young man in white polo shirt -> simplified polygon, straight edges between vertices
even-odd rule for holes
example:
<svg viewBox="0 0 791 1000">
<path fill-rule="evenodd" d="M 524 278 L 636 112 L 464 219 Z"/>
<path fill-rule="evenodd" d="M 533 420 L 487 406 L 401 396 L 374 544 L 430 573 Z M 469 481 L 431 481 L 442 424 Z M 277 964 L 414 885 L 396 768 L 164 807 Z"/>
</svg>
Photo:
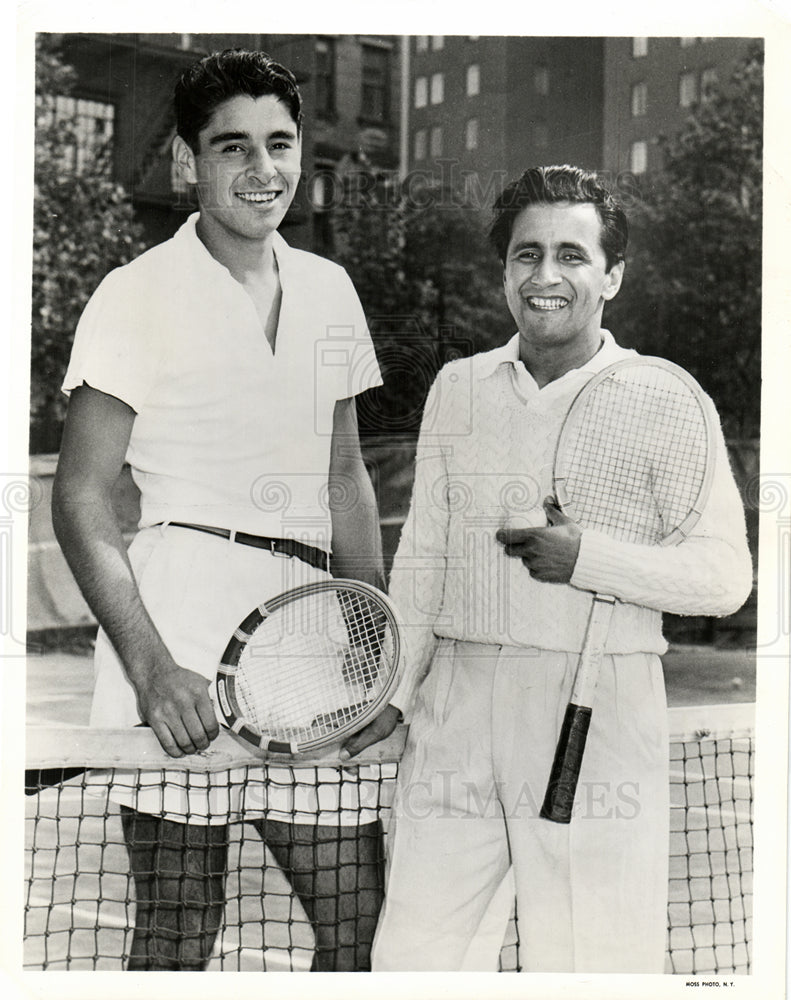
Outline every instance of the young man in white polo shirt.
<svg viewBox="0 0 791 1000">
<path fill-rule="evenodd" d="M 293 75 L 262 53 L 230 51 L 206 57 L 183 74 L 175 90 L 177 133 L 172 152 L 181 175 L 197 189 L 199 211 L 168 241 L 107 276 L 83 312 L 63 387 L 71 400 L 52 501 L 56 533 L 76 577 L 99 622 L 92 724 L 107 727 L 147 724 L 173 758 L 205 749 L 219 732 L 208 686 L 228 637 L 252 608 L 280 591 L 328 576 L 330 550 L 333 572 L 382 584 L 377 504 L 360 454 L 354 397 L 381 381 L 361 306 L 345 271 L 328 261 L 288 247 L 277 231 L 294 196 L 300 174 L 301 100 Z M 208 960 L 221 919 L 227 854 L 226 822 L 243 818 L 254 823 L 299 895 L 316 932 L 315 970 L 365 969 L 380 899 L 380 832 L 373 813 L 358 812 L 364 779 L 348 780 L 319 802 L 308 770 L 295 789 L 287 771 L 283 782 L 245 781 L 218 789 L 197 776 L 174 772 L 164 791 L 160 780 L 120 803 L 137 893 L 137 921 L 129 969 L 202 969 Z M 140 529 L 127 552 L 111 503 L 111 491 L 126 461 L 141 492 Z"/>
</svg>

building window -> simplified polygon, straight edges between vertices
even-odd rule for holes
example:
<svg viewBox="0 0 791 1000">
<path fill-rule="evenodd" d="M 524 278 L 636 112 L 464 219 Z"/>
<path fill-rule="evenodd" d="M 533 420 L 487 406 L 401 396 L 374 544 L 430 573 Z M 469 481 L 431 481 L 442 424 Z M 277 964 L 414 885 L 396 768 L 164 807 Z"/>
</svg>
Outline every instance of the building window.
<svg viewBox="0 0 791 1000">
<path fill-rule="evenodd" d="M 318 212 L 327 211 L 332 205 L 335 197 L 336 177 L 332 166 L 317 163 L 315 172 L 311 180 L 309 195 L 312 208 Z"/>
<path fill-rule="evenodd" d="M 472 64 L 467 67 L 466 74 L 466 93 L 468 97 L 479 95 L 480 89 L 480 69 L 478 64 Z"/>
<path fill-rule="evenodd" d="M 435 126 L 431 128 L 430 137 L 430 153 L 431 157 L 436 158 L 441 156 L 443 151 L 443 134 L 441 126 Z"/>
<path fill-rule="evenodd" d="M 646 172 L 648 155 L 647 143 L 643 140 L 632 143 L 630 155 L 630 168 L 633 174 L 642 174 Z"/>
<path fill-rule="evenodd" d="M 362 75 L 361 116 L 369 121 L 382 122 L 386 121 L 388 117 L 389 78 L 390 56 L 389 49 L 365 45 L 362 48 Z"/>
<path fill-rule="evenodd" d="M 682 48 L 686 48 L 694 46 L 698 40 L 697 37 L 681 37 L 679 40 Z"/>
<path fill-rule="evenodd" d="M 467 120 L 465 128 L 465 146 L 467 150 L 475 150 L 478 146 L 478 133 L 479 131 L 477 118 L 471 118 Z"/>
<path fill-rule="evenodd" d="M 334 242 L 333 236 L 332 217 L 330 210 L 333 206 L 339 186 L 339 180 L 331 163 L 316 163 L 316 171 L 311 180 L 309 190 L 309 198 L 313 213 L 312 219 L 314 242 L 314 248 L 322 250 L 326 252 L 332 250 Z"/>
<path fill-rule="evenodd" d="M 434 105 L 442 103 L 444 98 L 444 73 L 436 73 L 431 76 L 430 95 L 430 103 Z"/>
<path fill-rule="evenodd" d="M 633 117 L 645 116 L 647 109 L 647 84 L 644 82 L 638 82 L 632 86 L 631 99 L 631 113 Z"/>
<path fill-rule="evenodd" d="M 707 100 L 712 97 L 718 82 L 718 75 L 716 67 L 708 67 L 702 70 L 701 76 L 700 95 L 702 100 Z"/>
<path fill-rule="evenodd" d="M 69 129 L 70 141 L 64 144 L 63 169 L 77 174 L 82 173 L 88 168 L 93 172 L 100 172 L 110 177 L 112 170 L 112 151 L 114 132 L 114 118 L 115 110 L 112 104 L 60 95 L 42 97 L 38 99 L 42 122 L 46 128 L 60 123 Z"/>
<path fill-rule="evenodd" d="M 431 36 L 431 46 L 433 51 L 441 51 L 444 47 L 444 36 Z"/>
<path fill-rule="evenodd" d="M 479 40 L 480 36 L 467 36 L 469 42 L 476 42 Z"/>
<path fill-rule="evenodd" d="M 632 54 L 634 58 L 637 58 L 646 56 L 648 51 L 648 37 L 632 37 Z"/>
<path fill-rule="evenodd" d="M 422 108 L 427 105 L 428 97 L 428 87 L 427 78 L 424 76 L 418 76 L 415 81 L 415 91 L 414 98 L 415 108 Z"/>
<path fill-rule="evenodd" d="M 424 52 L 428 50 L 429 40 L 429 36 L 424 36 L 416 36 L 416 52 Z"/>
<path fill-rule="evenodd" d="M 533 79 L 535 92 L 543 97 L 549 94 L 550 83 L 548 67 L 539 66 L 534 69 Z"/>
<path fill-rule="evenodd" d="M 427 134 L 426 129 L 421 128 L 416 130 L 414 134 L 414 146 L 413 151 L 415 161 L 425 160 L 427 153 Z"/>
<path fill-rule="evenodd" d="M 329 117 L 333 116 L 335 111 L 335 48 L 334 41 L 330 39 L 318 39 L 315 44 L 315 57 L 316 61 L 315 78 L 316 113 L 320 116 Z"/>
<path fill-rule="evenodd" d="M 693 72 L 685 72 L 680 75 L 679 82 L 679 102 L 680 106 L 686 108 L 692 106 L 697 100 L 698 95 L 697 82 L 697 75 Z"/>
</svg>

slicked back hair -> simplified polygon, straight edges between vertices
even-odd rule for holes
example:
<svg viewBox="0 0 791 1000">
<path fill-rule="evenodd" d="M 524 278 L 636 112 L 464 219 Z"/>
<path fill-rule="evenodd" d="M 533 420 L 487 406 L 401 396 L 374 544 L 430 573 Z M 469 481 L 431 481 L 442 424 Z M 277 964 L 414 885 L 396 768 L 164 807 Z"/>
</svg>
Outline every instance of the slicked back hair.
<svg viewBox="0 0 791 1000">
<path fill-rule="evenodd" d="M 601 243 L 606 259 L 608 272 L 617 263 L 624 261 L 628 242 L 628 223 L 623 210 L 595 172 L 569 165 L 530 167 L 519 177 L 505 188 L 494 204 L 494 220 L 489 233 L 490 240 L 504 265 L 515 218 L 526 207 L 533 204 L 578 203 L 593 203 L 602 224 Z"/>
<path fill-rule="evenodd" d="M 202 58 L 184 71 L 177 82 L 174 93 L 174 102 L 177 134 L 197 153 L 199 144 L 199 133 L 208 123 L 215 109 L 225 101 L 240 95 L 256 98 L 272 94 L 286 106 L 299 132 L 302 125 L 302 101 L 294 74 L 263 52 L 229 49 Z"/>
</svg>

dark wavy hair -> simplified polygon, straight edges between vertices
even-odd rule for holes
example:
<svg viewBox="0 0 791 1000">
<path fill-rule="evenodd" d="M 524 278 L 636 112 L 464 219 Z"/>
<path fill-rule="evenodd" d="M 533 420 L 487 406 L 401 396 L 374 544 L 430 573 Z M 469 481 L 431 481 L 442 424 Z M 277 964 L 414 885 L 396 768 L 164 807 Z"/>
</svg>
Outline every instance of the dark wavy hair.
<svg viewBox="0 0 791 1000">
<path fill-rule="evenodd" d="M 229 49 L 205 57 L 185 69 L 175 86 L 174 99 L 177 132 L 195 153 L 198 149 L 199 133 L 207 124 L 214 110 L 223 102 L 238 95 L 254 97 L 273 95 L 285 104 L 299 131 L 302 125 L 302 100 L 294 74 L 263 52 Z"/>
<path fill-rule="evenodd" d="M 601 242 L 609 271 L 616 263 L 624 261 L 628 242 L 628 223 L 623 210 L 595 172 L 568 165 L 529 167 L 520 177 L 505 188 L 494 204 L 494 219 L 489 234 L 490 240 L 504 265 L 515 218 L 527 206 L 533 204 L 551 204 L 560 202 L 589 203 L 594 205 L 602 224 Z"/>
</svg>

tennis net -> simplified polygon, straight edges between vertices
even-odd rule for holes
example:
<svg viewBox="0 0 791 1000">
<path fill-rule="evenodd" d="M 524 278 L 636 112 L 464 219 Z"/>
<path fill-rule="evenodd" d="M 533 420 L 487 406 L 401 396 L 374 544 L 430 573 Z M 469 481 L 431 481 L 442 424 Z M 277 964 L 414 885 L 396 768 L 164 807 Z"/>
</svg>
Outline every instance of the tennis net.
<svg viewBox="0 0 791 1000">
<path fill-rule="evenodd" d="M 175 762 L 163 755 L 149 730 L 118 733 L 75 729 L 28 732 L 24 968 L 40 970 L 108 970 L 125 968 L 132 950 L 137 904 L 122 828 L 123 793 L 135 795 L 142 779 L 168 781 L 164 768 L 188 766 L 209 802 L 215 791 L 237 784 L 242 794 L 261 765 L 224 732 L 206 753 Z M 749 973 L 750 964 L 752 880 L 753 705 L 670 709 L 670 772 L 671 816 L 667 972 L 690 974 Z M 215 926 L 191 933 L 210 942 L 209 970 L 304 971 L 314 962 L 316 918 L 311 925 L 303 908 L 306 892 L 296 895 L 275 856 L 251 823 L 233 823 L 218 828 L 227 853 Z M 365 821 L 377 816 L 386 825 L 405 733 L 401 730 L 344 769 L 326 757 L 313 759 L 303 771 L 277 765 L 269 780 L 291 786 L 290 802 L 298 804 L 300 784 L 319 802 L 344 800 L 344 787 L 364 808 Z M 521 968 L 518 919 L 511 917 L 499 962 L 503 972 Z M 338 873 L 338 893 L 364 906 L 372 897 Z M 343 837 L 354 837 L 354 829 L 339 825 L 331 835 L 342 850 Z M 368 861 L 381 871 L 381 850 L 378 843 Z M 331 866 L 326 853 L 314 859 L 318 868 Z M 218 798 L 227 810 L 227 795 Z M 347 937 L 358 924 L 347 925 Z"/>
</svg>

